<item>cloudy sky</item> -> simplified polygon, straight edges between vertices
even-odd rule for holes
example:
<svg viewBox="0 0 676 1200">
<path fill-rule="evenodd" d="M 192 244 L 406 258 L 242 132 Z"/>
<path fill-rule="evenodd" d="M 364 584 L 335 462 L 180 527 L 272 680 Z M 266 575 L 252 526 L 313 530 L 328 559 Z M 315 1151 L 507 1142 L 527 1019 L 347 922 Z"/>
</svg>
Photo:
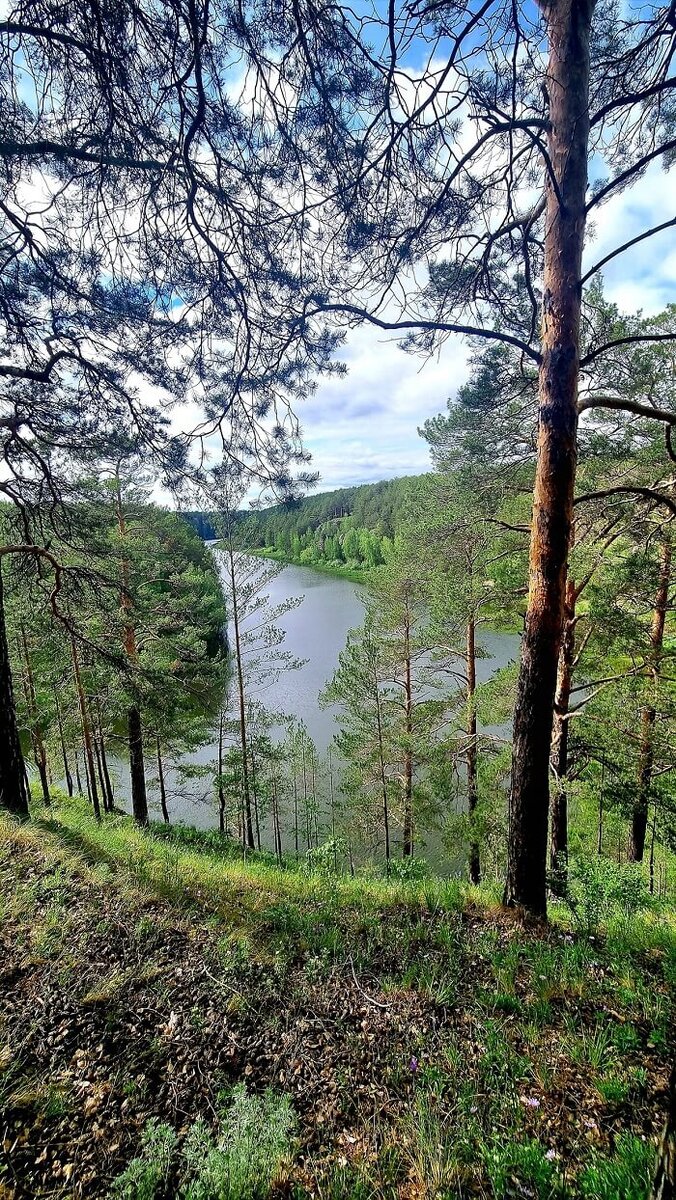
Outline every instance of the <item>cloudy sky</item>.
<svg viewBox="0 0 676 1200">
<path fill-rule="evenodd" d="M 469 347 L 458 337 L 450 339 L 437 357 L 425 362 L 400 350 L 392 336 L 364 327 L 352 332 L 340 356 L 349 368 L 346 377 L 322 381 L 315 395 L 299 408 L 307 445 L 313 455 L 313 467 L 322 475 L 317 489 L 323 490 L 425 471 L 429 466 L 427 447 L 416 431 L 426 418 L 445 409 L 447 400 L 466 379 Z M 672 228 L 640 245 L 609 264 L 604 273 L 606 295 L 626 312 L 641 310 L 647 315 L 659 312 L 670 302 L 676 302 L 676 239 Z M 655 165 L 632 189 L 610 201 L 597 215 L 594 240 L 589 242 L 586 257 L 587 268 L 639 232 L 674 216 L 673 185 Z"/>
</svg>

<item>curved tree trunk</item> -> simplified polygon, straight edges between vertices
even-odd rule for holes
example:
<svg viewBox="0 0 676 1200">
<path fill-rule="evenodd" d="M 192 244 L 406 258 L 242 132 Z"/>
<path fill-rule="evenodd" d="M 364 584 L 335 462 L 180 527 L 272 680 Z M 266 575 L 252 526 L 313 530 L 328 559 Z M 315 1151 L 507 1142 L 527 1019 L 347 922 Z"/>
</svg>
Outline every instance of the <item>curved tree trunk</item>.
<svg viewBox="0 0 676 1200">
<path fill-rule="evenodd" d="M 11 666 L 6 632 L 2 573 L 0 568 L 0 806 L 24 820 L 29 818 L 29 794 L 26 778 L 26 770 L 16 717 Z"/>
<path fill-rule="evenodd" d="M 548 144 L 551 172 L 546 172 L 546 196 L 543 297 L 542 354 L 539 377 L 539 430 L 529 564 L 529 589 L 515 710 L 509 821 L 509 844 L 505 902 L 545 917 L 550 748 L 558 658 L 563 624 L 563 608 L 575 478 L 581 296 L 581 264 L 584 239 L 589 130 L 589 47 L 593 0 L 552 0 L 541 8 L 547 23 L 550 50 L 547 80 L 550 106 Z"/>
</svg>

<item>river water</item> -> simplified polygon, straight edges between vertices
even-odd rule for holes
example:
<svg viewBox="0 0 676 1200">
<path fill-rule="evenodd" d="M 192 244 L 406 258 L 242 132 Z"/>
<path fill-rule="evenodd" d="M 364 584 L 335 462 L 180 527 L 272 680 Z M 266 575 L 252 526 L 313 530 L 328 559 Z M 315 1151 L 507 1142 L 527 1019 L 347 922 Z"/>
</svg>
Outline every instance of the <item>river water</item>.
<svg viewBox="0 0 676 1200">
<path fill-rule="evenodd" d="M 285 633 L 284 649 L 305 662 L 299 669 L 284 673 L 259 696 L 269 710 L 284 712 L 303 721 L 320 754 L 325 754 L 337 729 L 335 710 L 319 708 L 318 696 L 335 671 L 348 630 L 361 626 L 364 613 L 362 601 L 363 587 L 348 580 L 294 565 L 284 565 L 267 589 L 271 608 L 290 597 L 303 596 L 302 603 L 281 617 L 278 623 Z M 168 805 L 172 821 L 180 821 L 202 828 L 217 827 L 217 819 L 213 779 L 217 755 L 217 740 L 184 757 L 183 764 L 189 768 L 188 778 L 179 770 L 168 768 Z M 486 656 L 477 662 L 477 679 L 486 680 L 498 669 L 517 658 L 519 639 L 517 635 L 482 630 L 480 641 Z M 149 759 L 147 769 L 151 815 L 160 818 L 153 762 Z M 119 800 L 128 808 L 128 780 L 125 765 L 118 761 L 116 768 Z"/>
</svg>

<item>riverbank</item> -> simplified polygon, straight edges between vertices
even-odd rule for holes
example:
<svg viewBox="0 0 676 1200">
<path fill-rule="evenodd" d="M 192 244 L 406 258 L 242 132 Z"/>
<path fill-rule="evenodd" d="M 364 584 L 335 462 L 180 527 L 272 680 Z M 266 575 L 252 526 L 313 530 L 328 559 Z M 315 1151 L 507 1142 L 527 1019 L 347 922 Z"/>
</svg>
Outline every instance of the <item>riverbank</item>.
<svg viewBox="0 0 676 1200">
<path fill-rule="evenodd" d="M 276 561 L 282 564 L 302 567 L 336 578 L 363 585 L 368 584 L 369 573 L 367 569 L 355 569 L 336 563 L 306 562 L 298 558 L 292 558 L 280 553 L 272 548 L 264 547 L 249 551 L 256 556 Z"/>
<path fill-rule="evenodd" d="M 0 1149 L 0 1192 L 12 1198 L 142 1196 L 160 1200 L 183 1193 L 188 1182 L 207 1200 L 226 1193 L 217 1178 L 252 1156 L 261 1194 L 298 1200 L 422 1200 L 426 1197 L 578 1197 L 590 1200 L 642 1200 L 647 1194 L 656 1140 L 666 1106 L 670 1010 L 676 963 L 673 930 L 647 918 L 618 921 L 591 940 L 558 923 L 545 930 L 499 910 L 490 893 L 438 881 L 406 886 L 286 871 L 159 839 L 119 816 L 97 825 L 82 802 L 63 802 L 27 827 L 0 818 L 0 881 L 3 895 L 0 1083 L 4 1141 Z M 230 1129 L 227 1152 L 214 1146 L 218 1129 Z"/>
</svg>

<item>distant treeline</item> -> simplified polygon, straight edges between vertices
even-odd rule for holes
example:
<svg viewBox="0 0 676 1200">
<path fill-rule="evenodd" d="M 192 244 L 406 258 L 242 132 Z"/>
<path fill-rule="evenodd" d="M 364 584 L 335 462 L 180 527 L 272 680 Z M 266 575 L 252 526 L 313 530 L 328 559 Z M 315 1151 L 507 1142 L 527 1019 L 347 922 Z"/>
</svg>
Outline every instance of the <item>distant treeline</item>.
<svg viewBox="0 0 676 1200">
<path fill-rule="evenodd" d="M 291 506 L 282 504 L 241 514 L 242 541 L 253 549 L 269 549 L 286 558 L 305 563 L 317 562 L 352 567 L 373 567 L 383 562 L 383 550 L 392 539 L 401 522 L 409 488 L 416 476 L 405 477 L 312 495 Z M 216 537 L 213 514 L 187 512 L 182 515 L 204 539 Z"/>
</svg>

